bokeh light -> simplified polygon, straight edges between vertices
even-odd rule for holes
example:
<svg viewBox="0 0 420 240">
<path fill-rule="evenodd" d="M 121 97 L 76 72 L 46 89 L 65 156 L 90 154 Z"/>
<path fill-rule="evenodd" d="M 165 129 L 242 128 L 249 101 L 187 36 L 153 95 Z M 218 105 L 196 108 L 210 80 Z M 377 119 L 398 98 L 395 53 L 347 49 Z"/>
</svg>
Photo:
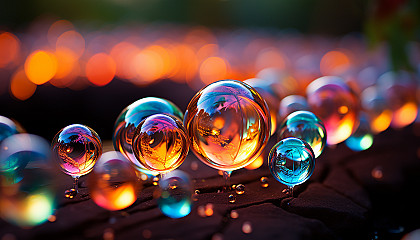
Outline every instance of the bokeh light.
<svg viewBox="0 0 420 240">
<path fill-rule="evenodd" d="M 30 81 L 38 85 L 44 84 L 50 80 L 54 77 L 57 71 L 57 59 L 54 54 L 48 51 L 38 50 L 30 54 L 27 58 L 24 66 L 26 75 Z"/>
<path fill-rule="evenodd" d="M 89 60 L 86 65 L 86 75 L 90 82 L 97 86 L 102 86 L 106 85 L 112 81 L 115 75 L 116 71 L 116 65 L 114 60 L 108 55 L 104 53 L 99 53 L 92 56 Z"/>
<path fill-rule="evenodd" d="M 19 70 L 12 76 L 10 86 L 10 90 L 12 95 L 16 98 L 23 101 L 29 98 L 35 93 L 37 86 L 37 85 L 29 80 L 26 75 L 23 69 L 22 69 L 20 70 Z"/>
<path fill-rule="evenodd" d="M 19 57 L 20 51 L 20 42 L 18 38 L 13 34 L 8 32 L 0 32 L 0 68 L 6 67 L 9 64 L 13 62 Z"/>
</svg>

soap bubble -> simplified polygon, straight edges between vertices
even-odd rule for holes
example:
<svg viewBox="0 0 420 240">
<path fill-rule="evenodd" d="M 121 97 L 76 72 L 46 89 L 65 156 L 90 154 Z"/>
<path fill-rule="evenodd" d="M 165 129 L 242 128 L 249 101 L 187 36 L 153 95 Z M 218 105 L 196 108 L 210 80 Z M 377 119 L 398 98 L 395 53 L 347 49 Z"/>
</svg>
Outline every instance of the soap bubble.
<svg viewBox="0 0 420 240">
<path fill-rule="evenodd" d="M 157 200 L 158 206 L 162 213 L 169 217 L 174 218 L 180 218 L 186 216 L 191 212 L 192 198 L 192 187 L 190 179 L 188 175 L 184 172 L 180 170 L 174 170 L 164 175 L 159 181 L 159 187 L 158 192 L 159 197 Z"/>
<path fill-rule="evenodd" d="M 391 126 L 395 128 L 401 128 L 406 126 L 414 122 L 417 116 L 418 110 L 418 105 L 416 101 L 416 86 L 415 77 L 411 74 L 405 71 L 400 71 L 396 72 L 389 72 L 385 73 L 378 78 L 377 85 L 381 94 L 385 97 L 388 106 L 393 113 L 393 117 L 391 122 Z"/>
<path fill-rule="evenodd" d="M 112 211 L 124 209 L 130 206 L 136 201 L 138 192 L 140 191 L 141 186 L 137 178 L 136 171 L 131 162 L 123 156 L 120 152 L 111 151 L 103 154 L 97 162 L 88 179 L 88 186 L 91 197 L 96 204 L 101 207 Z"/>
<path fill-rule="evenodd" d="M 366 112 L 370 120 L 370 127 L 373 133 L 379 133 L 386 130 L 390 125 L 392 118 L 393 114 L 388 105 L 384 96 L 380 91 L 377 86 L 371 86 L 362 91 L 361 96 L 361 103 L 363 108 Z"/>
<path fill-rule="evenodd" d="M 197 157 L 206 164 L 219 170 L 230 171 L 241 168 L 249 164 L 257 158 L 267 143 L 270 135 L 270 114 L 266 103 L 254 89 L 246 84 L 235 80 L 223 80 L 213 83 L 207 86 L 197 93 L 190 102 L 185 115 L 184 122 L 190 138 L 192 148 Z"/>
<path fill-rule="evenodd" d="M 18 134 L 10 137 L 1 143 L 10 147 L 6 153 L 2 153 L 3 156 L 8 156 L 9 158 L 24 159 L 26 166 L 19 170 L 19 181 L 12 182 L 8 180 L 8 177 L 0 173 L 0 216 L 5 220 L 18 226 L 26 228 L 35 226 L 46 222 L 56 207 L 55 183 L 53 166 L 50 160 L 50 154 L 49 145 L 47 141 L 41 137 L 29 134 Z"/>
<path fill-rule="evenodd" d="M 323 123 L 316 115 L 311 112 L 307 111 L 295 111 L 288 116 L 282 123 L 279 129 L 279 140 L 289 137 L 294 137 L 299 138 L 303 140 L 309 144 L 314 152 L 316 158 L 323 152 L 326 142 L 327 137 L 325 128 Z"/>
<path fill-rule="evenodd" d="M 151 171 L 162 173 L 172 171 L 182 164 L 188 154 L 189 146 L 189 142 L 186 131 L 181 122 L 177 118 L 162 114 L 155 114 L 145 119 L 138 125 L 134 134 L 132 149 L 136 157 L 142 165 Z"/>
<path fill-rule="evenodd" d="M 113 142 L 115 150 L 119 151 L 127 157 L 135 166 L 138 170 L 148 174 L 157 175 L 157 173 L 148 169 L 137 160 L 133 152 L 132 146 L 135 129 L 143 120 L 152 115 L 157 114 L 164 114 L 172 116 L 182 120 L 183 118 L 183 114 L 179 108 L 173 103 L 165 99 L 153 97 L 147 97 L 138 100 L 126 107 L 119 115 L 114 126 Z"/>
<path fill-rule="evenodd" d="M 83 175 L 88 174 L 93 168 L 97 160 L 102 155 L 102 143 L 97 133 L 92 129 L 86 126 L 79 124 L 73 124 L 62 129 L 57 133 L 52 142 L 52 148 L 55 160 L 56 160 L 64 173 L 73 177 L 73 188 L 66 191 L 65 196 L 68 198 L 72 198 L 77 195 L 78 187 L 78 178 Z"/>
<path fill-rule="evenodd" d="M 315 159 L 314 154 L 309 144 L 298 138 L 290 137 L 279 141 L 276 145 L 274 145 L 269 154 L 268 163 L 271 174 L 275 177 L 275 179 L 291 188 L 308 180 L 312 174 L 315 166 Z"/>
<path fill-rule="evenodd" d="M 19 182 L 22 178 L 21 174 L 22 170 L 26 167 L 29 161 L 34 161 L 38 162 L 50 158 L 50 150 L 49 145 L 46 140 L 38 136 L 24 133 L 20 133 L 8 137 L 1 142 L 0 147 L 0 174 L 4 177 L 4 181 L 8 182 L 9 184 L 13 184 Z"/>
<path fill-rule="evenodd" d="M 328 137 L 327 142 L 328 145 L 334 145 L 344 141 L 353 133 L 358 125 L 359 103 L 355 94 L 345 82 L 342 78 L 333 76 L 326 76 L 314 80 L 307 88 L 307 99 L 312 112 L 322 120 L 326 129 Z"/>
</svg>

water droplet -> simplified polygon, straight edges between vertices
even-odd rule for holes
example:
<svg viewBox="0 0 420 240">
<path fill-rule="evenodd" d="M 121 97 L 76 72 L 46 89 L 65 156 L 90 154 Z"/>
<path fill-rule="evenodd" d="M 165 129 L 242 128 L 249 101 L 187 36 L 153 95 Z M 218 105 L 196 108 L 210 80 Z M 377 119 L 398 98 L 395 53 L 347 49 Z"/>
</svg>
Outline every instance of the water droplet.
<svg viewBox="0 0 420 240">
<path fill-rule="evenodd" d="M 205 210 L 205 215 L 208 216 L 212 216 L 214 212 L 213 209 L 213 204 L 209 203 L 207 205 L 206 203 Z"/>
<path fill-rule="evenodd" d="M 228 197 L 230 203 L 235 203 L 236 201 L 236 197 L 232 194 L 231 193 Z"/>
<path fill-rule="evenodd" d="M 372 177 L 378 180 L 382 179 L 383 177 L 383 172 L 382 167 L 378 166 L 374 168 L 373 168 L 371 172 Z"/>
<path fill-rule="evenodd" d="M 191 162 L 190 168 L 194 171 L 196 171 L 198 168 L 198 163 L 196 161 L 192 161 L 194 162 Z"/>
<path fill-rule="evenodd" d="M 230 214 L 230 217 L 233 219 L 235 219 L 239 217 L 239 215 L 237 211 L 236 210 L 232 210 Z"/>
<path fill-rule="evenodd" d="M 114 230 L 110 228 L 108 228 L 104 230 L 103 239 L 106 240 L 114 240 Z"/>
<path fill-rule="evenodd" d="M 150 239 L 152 236 L 152 232 L 150 230 L 146 229 L 142 231 L 142 236 L 146 239 Z"/>
<path fill-rule="evenodd" d="M 153 185 L 157 186 L 159 181 L 159 179 L 157 176 L 153 178 Z"/>
<path fill-rule="evenodd" d="M 55 215 L 51 215 L 48 217 L 48 221 L 51 222 L 55 222 L 56 220 L 56 216 Z"/>
<path fill-rule="evenodd" d="M 266 177 L 261 177 L 260 181 L 261 183 L 261 187 L 266 188 L 269 186 L 268 182 L 268 178 Z"/>
<path fill-rule="evenodd" d="M 212 240 L 223 240 L 223 235 L 221 233 L 217 233 L 213 235 L 211 239 Z"/>
<path fill-rule="evenodd" d="M 70 199 L 74 198 L 77 194 L 77 190 L 76 190 L 72 188 L 73 189 L 66 190 L 65 193 L 65 197 Z"/>
<path fill-rule="evenodd" d="M 236 187 L 236 193 L 240 195 L 244 193 L 245 191 L 245 186 L 242 184 L 238 184 Z"/>
<path fill-rule="evenodd" d="M 242 227 L 242 231 L 246 234 L 250 234 L 252 231 L 252 227 L 251 222 L 247 221 L 243 223 Z"/>
</svg>

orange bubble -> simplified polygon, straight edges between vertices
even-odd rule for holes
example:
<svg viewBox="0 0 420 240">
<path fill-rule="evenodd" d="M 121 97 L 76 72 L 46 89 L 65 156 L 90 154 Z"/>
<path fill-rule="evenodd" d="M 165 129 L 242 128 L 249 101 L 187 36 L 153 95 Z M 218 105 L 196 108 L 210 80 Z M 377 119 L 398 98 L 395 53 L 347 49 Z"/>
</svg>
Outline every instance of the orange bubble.
<svg viewBox="0 0 420 240">
<path fill-rule="evenodd" d="M 23 69 L 22 69 L 20 70 L 19 70 L 12 76 L 10 86 L 10 90 L 12 95 L 16 98 L 23 101 L 31 97 L 34 93 L 37 87 L 37 85 L 32 82 L 27 78 Z"/>
<path fill-rule="evenodd" d="M 386 110 L 384 111 L 371 121 L 371 128 L 374 134 L 375 133 L 379 133 L 386 130 L 390 125 L 392 118 L 392 111 L 390 110 Z"/>
<path fill-rule="evenodd" d="M 72 23 L 66 20 L 58 20 L 51 25 L 48 31 L 47 36 L 48 40 L 51 45 L 55 45 L 58 37 L 63 33 L 70 30 L 74 29 L 74 27 Z"/>
<path fill-rule="evenodd" d="M 349 56 L 344 53 L 340 51 L 328 51 L 322 58 L 320 64 L 320 70 L 323 75 L 338 75 L 343 73 L 349 69 L 350 67 L 351 62 Z"/>
<path fill-rule="evenodd" d="M 82 56 L 85 50 L 85 41 L 82 35 L 74 30 L 70 30 L 65 32 L 58 37 L 56 43 L 56 49 L 66 48 L 72 50 L 78 58 Z"/>
<path fill-rule="evenodd" d="M 255 64 L 255 68 L 258 72 L 259 71 L 266 68 L 270 68 L 285 69 L 286 67 L 286 63 L 285 56 L 278 50 L 274 48 L 270 47 L 271 48 L 264 49 L 259 52 L 256 59 Z"/>
<path fill-rule="evenodd" d="M 114 60 L 108 55 L 104 53 L 99 53 L 94 55 L 90 58 L 86 64 L 86 68 L 85 70 L 86 76 L 91 83 L 98 86 L 104 86 L 111 82 L 115 75 L 116 71 L 116 65 Z"/>
<path fill-rule="evenodd" d="M 30 81 L 38 85 L 44 84 L 50 80 L 54 77 L 57 71 L 57 60 L 54 54 L 47 51 L 37 50 L 28 56 L 25 62 L 24 67 L 26 75 Z"/>
<path fill-rule="evenodd" d="M 201 81 L 206 84 L 210 84 L 211 83 L 225 78 L 227 74 L 227 70 L 228 68 L 227 63 L 223 58 L 217 57 L 210 57 L 205 60 L 202 63 L 199 70 Z"/>
<path fill-rule="evenodd" d="M 393 127 L 397 128 L 401 128 L 406 126 L 410 124 L 416 120 L 418 110 L 417 105 L 417 104 L 413 102 L 409 102 L 405 104 L 402 107 L 395 111 L 394 112 L 393 118 L 391 124 Z"/>
<path fill-rule="evenodd" d="M 16 60 L 19 54 L 20 50 L 20 42 L 16 36 L 11 33 L 7 32 L 5 32 L 0 34 L 0 68 L 2 68 Z"/>
</svg>

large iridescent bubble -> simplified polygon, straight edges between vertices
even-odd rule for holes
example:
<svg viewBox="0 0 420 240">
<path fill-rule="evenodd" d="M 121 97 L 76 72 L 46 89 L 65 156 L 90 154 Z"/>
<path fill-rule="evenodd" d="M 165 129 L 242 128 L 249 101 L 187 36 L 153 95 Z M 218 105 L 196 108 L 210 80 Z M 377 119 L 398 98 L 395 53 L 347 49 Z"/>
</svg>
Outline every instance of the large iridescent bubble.
<svg viewBox="0 0 420 240">
<path fill-rule="evenodd" d="M 134 133 L 137 127 L 143 120 L 152 115 L 157 114 L 164 114 L 172 116 L 181 120 L 183 119 L 183 114 L 179 108 L 173 103 L 165 99 L 153 97 L 147 97 L 138 100 L 128 106 L 121 112 L 116 121 L 114 126 L 113 141 L 115 150 L 119 151 L 127 157 L 135 166 L 138 170 L 148 174 L 156 175 L 157 173 L 150 170 L 141 164 L 141 162 L 137 160 L 133 152 L 133 148 L 132 148 Z"/>
<path fill-rule="evenodd" d="M 308 180 L 312 174 L 315 166 L 315 156 L 310 146 L 304 141 L 297 138 L 291 137 L 280 140 L 270 151 L 268 159 L 268 163 L 271 174 L 280 182 L 291 188 Z"/>
<path fill-rule="evenodd" d="M 321 154 L 324 149 L 326 143 L 327 135 L 323 122 L 314 114 L 308 111 L 295 111 L 286 117 L 286 118 L 282 123 L 279 128 L 279 140 L 289 137 L 295 137 L 303 140 L 309 144 L 314 152 L 316 158 Z"/>
<path fill-rule="evenodd" d="M 328 135 L 327 142 L 328 145 L 334 145 L 344 141 L 354 132 L 358 125 L 358 116 L 360 107 L 359 102 L 357 97 L 350 87 L 346 84 L 342 78 L 333 76 L 326 76 L 314 80 L 307 88 L 307 98 L 312 112 L 318 116 L 323 121 Z"/>
<path fill-rule="evenodd" d="M 113 211 L 120 210 L 129 207 L 136 201 L 138 192 L 140 191 L 141 185 L 138 181 L 135 168 L 129 160 L 119 152 L 111 151 L 103 154 L 96 164 L 88 179 L 88 186 L 90 194 L 94 202 L 101 207 Z"/>
<path fill-rule="evenodd" d="M 181 121 L 174 117 L 163 114 L 155 114 L 145 119 L 138 125 L 134 134 L 132 149 L 139 162 L 150 171 L 161 173 L 165 173 L 175 169 L 183 163 L 189 151 L 189 141 L 184 127 Z"/>
<path fill-rule="evenodd" d="M 270 136 L 270 114 L 267 105 L 261 96 L 251 87 L 243 82 L 232 80 L 223 80 L 213 83 L 207 86 L 198 92 L 189 103 L 184 119 L 184 123 L 191 141 L 192 150 L 201 161 L 214 168 L 225 171 L 230 171 L 244 167 L 257 158 L 267 143 Z"/>
</svg>

